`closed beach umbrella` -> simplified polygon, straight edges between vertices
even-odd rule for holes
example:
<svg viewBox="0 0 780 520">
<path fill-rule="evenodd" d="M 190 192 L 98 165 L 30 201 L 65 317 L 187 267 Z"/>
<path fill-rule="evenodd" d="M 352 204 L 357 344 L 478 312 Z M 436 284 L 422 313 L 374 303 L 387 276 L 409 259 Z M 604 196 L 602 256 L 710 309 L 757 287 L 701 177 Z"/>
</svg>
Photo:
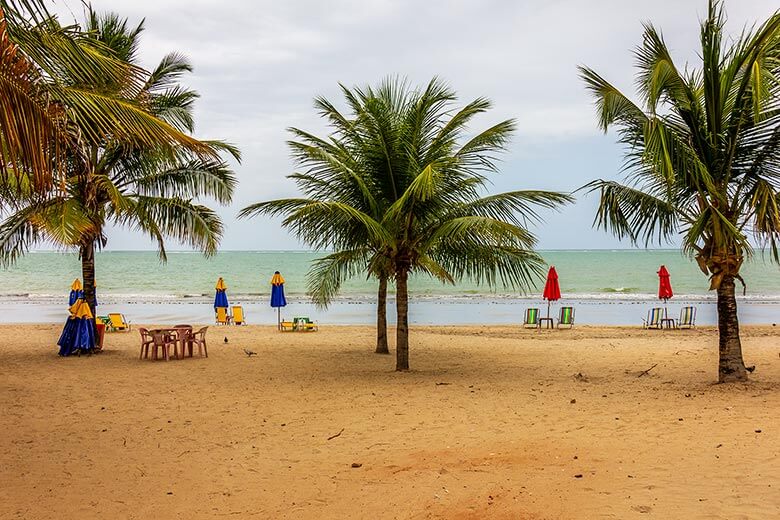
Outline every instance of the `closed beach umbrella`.
<svg viewBox="0 0 780 520">
<path fill-rule="evenodd" d="M 286 306 L 287 302 L 284 293 L 284 279 L 278 270 L 276 271 L 271 280 L 271 308 L 277 308 L 278 329 L 281 327 L 280 308 Z"/>
<path fill-rule="evenodd" d="M 227 308 L 229 307 L 226 291 L 227 287 L 222 277 L 220 277 L 217 282 L 215 289 L 216 289 L 214 308 L 222 307 Z"/>
<path fill-rule="evenodd" d="M 551 266 L 548 272 L 547 278 L 543 294 L 543 298 L 548 301 L 548 311 L 547 316 L 549 319 L 550 313 L 550 302 L 559 300 L 561 296 L 557 272 L 554 266 Z"/>
<path fill-rule="evenodd" d="M 71 290 L 69 295 L 68 306 L 72 306 L 79 298 L 83 298 L 84 296 L 83 292 L 82 285 L 79 279 L 75 279 L 71 287 Z"/>
<path fill-rule="evenodd" d="M 673 293 L 670 281 L 670 275 L 668 271 L 664 265 L 662 265 L 657 273 L 659 277 L 659 290 L 658 295 L 659 299 L 664 300 L 665 306 L 665 318 L 668 318 L 667 314 L 666 305 L 667 301 L 673 296 Z"/>
<path fill-rule="evenodd" d="M 60 348 L 59 353 L 60 356 L 68 356 L 75 353 L 88 352 L 96 348 L 96 329 L 94 320 L 88 304 L 83 298 L 79 298 L 69 309 L 70 315 L 66 323 L 58 343 Z"/>
</svg>

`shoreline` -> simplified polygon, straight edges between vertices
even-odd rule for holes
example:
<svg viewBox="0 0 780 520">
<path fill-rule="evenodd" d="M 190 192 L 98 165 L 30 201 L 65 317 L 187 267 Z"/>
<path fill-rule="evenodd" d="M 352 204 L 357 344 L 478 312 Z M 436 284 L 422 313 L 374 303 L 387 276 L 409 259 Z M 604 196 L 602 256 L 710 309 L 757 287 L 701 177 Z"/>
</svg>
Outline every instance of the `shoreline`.
<svg viewBox="0 0 780 520">
<path fill-rule="evenodd" d="M 546 315 L 547 303 L 538 299 L 432 300 L 411 299 L 409 321 L 413 325 L 521 325 L 525 308 L 537 307 L 542 316 Z M 115 303 L 98 295 L 98 315 L 119 312 L 125 314 L 131 323 L 177 323 L 186 322 L 213 323 L 213 301 L 183 301 L 159 303 L 137 302 Z M 552 305 L 550 315 L 557 318 L 558 309 L 563 305 L 575 307 L 575 325 L 614 326 L 640 325 L 651 307 L 665 307 L 657 300 L 580 300 L 565 298 Z M 336 301 L 325 311 L 310 303 L 292 301 L 281 312 L 283 318 L 291 319 L 296 316 L 307 316 L 324 325 L 370 325 L 376 322 L 376 306 L 374 302 L 362 301 Z M 0 323 L 64 323 L 68 315 L 65 304 L 0 300 Z M 746 325 L 771 325 L 780 322 L 780 302 L 738 301 L 739 323 Z M 700 326 L 717 324 L 715 301 L 687 301 L 683 299 L 673 299 L 666 305 L 669 317 L 678 318 L 682 306 L 693 305 L 697 310 L 696 324 Z M 264 299 L 260 301 L 231 300 L 231 305 L 242 305 L 248 324 L 276 324 L 277 312 Z M 395 324 L 395 302 L 390 298 L 387 309 L 388 323 Z"/>
</svg>

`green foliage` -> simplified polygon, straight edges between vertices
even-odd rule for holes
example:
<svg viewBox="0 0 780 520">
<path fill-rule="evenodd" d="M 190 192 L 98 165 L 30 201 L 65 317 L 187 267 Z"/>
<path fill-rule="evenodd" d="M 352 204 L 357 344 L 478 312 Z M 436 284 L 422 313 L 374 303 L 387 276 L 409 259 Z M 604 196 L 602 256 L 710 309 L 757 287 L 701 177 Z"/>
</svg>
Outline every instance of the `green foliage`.
<svg viewBox="0 0 780 520">
<path fill-rule="evenodd" d="M 97 16 L 90 10 L 85 28 L 74 25 L 63 26 L 39 0 L 0 0 L 0 171 L 0 183 L 8 182 L 10 176 L 27 175 L 36 189 L 46 190 L 65 176 L 69 156 L 81 152 L 84 145 L 103 146 L 108 141 L 120 141 L 135 147 L 160 147 L 172 154 L 176 149 L 185 148 L 202 157 L 217 158 L 213 149 L 183 132 L 191 129 L 191 120 L 183 110 L 174 106 L 168 115 L 160 109 L 166 102 L 165 97 L 157 97 L 158 107 L 150 107 L 147 93 L 154 91 L 154 76 L 132 63 L 141 26 L 131 29 L 115 15 Z M 169 94 L 183 106 L 189 93 L 174 91 Z"/>
<path fill-rule="evenodd" d="M 217 141 L 198 141 L 182 133 L 183 139 L 155 139 L 157 129 L 149 131 L 143 121 L 150 122 L 149 128 L 166 129 L 175 135 L 193 129 L 192 103 L 198 94 L 178 85 L 177 80 L 191 68 L 186 59 L 177 54 L 169 54 L 139 85 L 125 76 L 104 76 L 97 80 L 67 68 L 57 70 L 50 91 L 59 89 L 69 92 L 68 121 L 79 147 L 69 150 L 62 163 L 63 173 L 59 181 L 45 189 L 33 189 L 33 171 L 24 168 L 0 185 L 0 198 L 10 213 L 0 227 L 0 261 L 7 264 L 37 244 L 47 241 L 65 249 L 95 244 L 101 248 L 106 242 L 104 227 L 109 223 L 143 231 L 157 242 L 161 258 L 165 259 L 164 239 L 170 237 L 210 254 L 214 254 L 223 230 L 221 220 L 212 210 L 197 202 L 200 197 L 210 197 L 224 204 L 229 203 L 236 185 L 234 174 L 220 155 L 226 153 L 240 161 L 240 155 L 236 147 Z M 100 16 L 89 10 L 86 37 L 94 48 L 128 60 L 135 59 L 142 25 L 130 29 L 126 21 L 113 14 Z M 121 131 L 103 132 L 104 125 L 117 125 L 116 107 L 139 123 L 127 133 Z M 102 107 L 94 113 L 81 112 L 76 108 L 84 91 L 84 103 Z M 138 68 L 131 61 L 125 64 L 127 70 Z"/>
<path fill-rule="evenodd" d="M 407 82 L 390 78 L 375 87 L 355 88 L 340 87 L 350 113 L 344 115 L 329 100 L 317 98 L 314 106 L 333 131 L 325 139 L 296 128 L 289 129 L 294 139 L 288 142 L 293 158 L 301 170 L 289 176 L 297 185 L 304 197 L 263 202 L 243 208 L 240 217 L 262 214 L 283 217 L 282 224 L 310 247 L 334 251 L 316 263 L 309 274 L 309 291 L 316 303 L 326 305 L 347 278 L 366 273 L 379 277 L 405 276 L 411 272 L 425 273 L 449 284 L 464 278 L 493 285 L 499 283 L 524 291 L 542 274 L 543 261 L 533 250 L 536 240 L 524 226 L 530 220 L 538 220 L 537 208 L 552 208 L 572 200 L 567 195 L 544 191 L 519 191 L 485 196 L 487 175 L 498 171 L 498 158 L 506 148 L 514 128 L 513 121 L 503 121 L 467 139 L 469 122 L 490 109 L 490 102 L 481 98 L 457 109 L 455 92 L 435 78 L 422 90 L 411 89 Z"/>
<path fill-rule="evenodd" d="M 677 68 L 659 30 L 646 24 L 643 43 L 637 50 L 637 83 L 643 106 L 636 104 L 591 69 L 580 67 L 581 76 L 594 97 L 601 129 L 615 128 L 620 142 L 625 145 L 626 184 L 596 179 L 583 189 L 600 192 L 601 197 L 595 225 L 636 243 L 666 242 L 679 233 L 684 252 L 695 258 L 703 271 L 711 277 L 711 289 L 717 289 L 724 277 L 738 277 L 743 259 L 752 253 L 750 236 L 770 250 L 773 260 L 779 262 L 778 246 L 780 234 L 780 11 L 752 30 L 745 30 L 734 42 L 723 37 L 725 18 L 720 2 L 710 0 L 708 14 L 701 24 L 701 69 Z"/>
</svg>

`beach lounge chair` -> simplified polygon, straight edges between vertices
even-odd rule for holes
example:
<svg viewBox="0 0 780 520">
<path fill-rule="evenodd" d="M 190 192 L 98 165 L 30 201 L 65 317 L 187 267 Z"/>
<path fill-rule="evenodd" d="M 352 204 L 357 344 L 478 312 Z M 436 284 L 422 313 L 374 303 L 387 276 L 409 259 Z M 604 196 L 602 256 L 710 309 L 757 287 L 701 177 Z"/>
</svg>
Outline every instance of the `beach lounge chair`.
<svg viewBox="0 0 780 520">
<path fill-rule="evenodd" d="M 317 331 L 318 329 L 316 322 L 314 322 L 307 317 L 302 316 L 300 317 L 295 317 L 291 323 L 293 331 L 302 332 L 306 332 Z M 283 322 L 283 330 L 285 330 L 284 325 L 286 324 Z"/>
<path fill-rule="evenodd" d="M 565 306 L 560 308 L 560 312 L 558 322 L 558 328 L 567 326 L 572 329 L 574 320 L 575 315 L 573 307 L 569 306 Z"/>
<path fill-rule="evenodd" d="M 525 328 L 537 328 L 539 324 L 539 308 L 529 308 L 525 310 L 523 326 Z"/>
<path fill-rule="evenodd" d="M 696 308 L 692 306 L 686 306 L 681 309 L 680 317 L 677 326 L 679 328 L 695 328 Z"/>
<path fill-rule="evenodd" d="M 643 328 L 648 329 L 661 329 L 662 325 L 661 321 L 664 317 L 664 309 L 659 307 L 650 309 L 648 312 L 647 320 L 643 319 Z"/>
<path fill-rule="evenodd" d="M 216 317 L 216 325 L 227 325 L 231 322 L 231 317 L 228 313 L 228 307 L 218 307 L 215 309 Z"/>
<path fill-rule="evenodd" d="M 243 314 L 243 310 L 242 306 L 232 306 L 232 320 L 234 325 L 246 325 Z"/>
<path fill-rule="evenodd" d="M 107 330 L 114 331 L 130 331 L 130 326 L 123 314 L 119 313 L 109 313 L 108 316 Z"/>
<path fill-rule="evenodd" d="M 291 321 L 281 321 L 280 324 L 280 331 L 284 332 L 288 332 L 296 330 L 295 329 L 295 324 Z"/>
<path fill-rule="evenodd" d="M 316 322 L 311 321 L 308 317 L 303 317 L 299 322 L 299 331 L 307 332 L 314 331 L 318 331 L 318 326 Z"/>
</svg>

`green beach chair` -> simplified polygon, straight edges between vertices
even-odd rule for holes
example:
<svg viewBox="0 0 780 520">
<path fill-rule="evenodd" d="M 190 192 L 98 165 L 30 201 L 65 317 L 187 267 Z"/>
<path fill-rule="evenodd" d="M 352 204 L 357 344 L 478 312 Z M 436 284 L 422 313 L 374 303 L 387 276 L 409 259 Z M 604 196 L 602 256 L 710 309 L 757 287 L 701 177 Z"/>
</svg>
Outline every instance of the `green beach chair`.
<svg viewBox="0 0 780 520">
<path fill-rule="evenodd" d="M 695 326 L 696 308 L 692 306 L 686 306 L 681 309 L 680 317 L 677 325 L 679 329 L 680 328 L 694 328 Z"/>
<path fill-rule="evenodd" d="M 293 319 L 294 326 L 294 330 L 300 332 L 310 332 L 317 331 L 318 327 L 317 323 L 311 320 L 307 317 L 297 317 Z"/>
<path fill-rule="evenodd" d="M 558 322 L 558 328 L 561 328 L 561 326 L 567 326 L 571 329 L 573 326 L 575 313 L 574 312 L 574 308 L 570 306 L 565 306 L 560 308 L 560 312 Z"/>
<path fill-rule="evenodd" d="M 643 328 L 648 329 L 661 329 L 661 321 L 664 316 L 664 309 L 659 307 L 653 308 L 648 312 L 647 320 L 643 319 Z"/>
<path fill-rule="evenodd" d="M 529 308 L 525 310 L 523 326 L 525 328 L 537 328 L 539 325 L 539 308 Z"/>
</svg>

